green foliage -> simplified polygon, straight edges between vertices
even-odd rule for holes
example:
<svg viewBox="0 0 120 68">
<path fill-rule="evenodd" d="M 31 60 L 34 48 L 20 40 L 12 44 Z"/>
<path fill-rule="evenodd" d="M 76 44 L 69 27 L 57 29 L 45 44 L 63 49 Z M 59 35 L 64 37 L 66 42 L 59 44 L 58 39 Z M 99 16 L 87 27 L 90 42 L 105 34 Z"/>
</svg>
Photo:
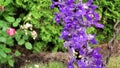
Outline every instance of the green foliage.
<svg viewBox="0 0 120 68">
<path fill-rule="evenodd" d="M 20 56 L 21 54 L 17 49 L 15 52 L 15 56 Z"/>
<path fill-rule="evenodd" d="M 96 34 L 97 31 L 96 30 L 94 27 L 89 27 L 91 28 L 87 28 L 87 33 L 90 34 Z"/>
<path fill-rule="evenodd" d="M 22 68 L 66 68 L 67 66 L 60 62 L 54 62 L 56 61 L 46 64 L 41 64 L 43 63 L 39 64 L 31 63 L 31 64 L 21 67 Z M 77 68 L 76 66 L 75 68 Z"/>
<path fill-rule="evenodd" d="M 97 5 L 98 5 L 97 13 L 98 12 L 100 16 L 100 21 L 99 22 L 103 24 L 104 24 L 104 28 L 102 29 L 97 29 L 97 33 L 95 29 L 96 36 L 96 40 L 97 39 L 99 43 L 106 42 L 107 42 L 112 38 L 114 30 L 113 29 L 114 24 L 116 23 L 119 18 L 120 20 L 120 9 L 119 11 L 120 5 L 119 6 L 120 0 L 94 0 L 94 4 Z"/>
<path fill-rule="evenodd" d="M 42 51 L 65 51 L 64 47 L 63 46 L 63 40 L 59 40 L 60 34 L 62 27 L 53 20 L 54 16 L 53 11 L 57 11 L 57 9 L 52 9 L 50 8 L 51 2 L 51 0 L 0 0 L 0 6 L 4 7 L 4 11 L 1 11 L 0 9 L 0 64 L 4 63 L 8 63 L 12 68 L 14 65 L 14 57 L 18 57 L 23 53 L 19 48 L 28 50 L 33 52 L 34 53 Z M 9 36 L 6 32 L 9 27 L 12 28 L 14 28 L 16 30 L 16 34 L 13 36 Z"/>
<path fill-rule="evenodd" d="M 27 49 L 31 50 L 32 48 L 32 44 L 28 42 L 26 42 L 25 45 L 26 49 Z"/>
<path fill-rule="evenodd" d="M 88 27 L 87 32 L 90 33 L 96 34 L 96 38 L 99 43 L 108 42 L 113 36 L 114 31 L 113 28 L 114 24 L 116 23 L 119 18 L 120 20 L 120 9 L 119 11 L 120 7 L 120 4 L 119 6 L 120 0 L 94 0 L 94 4 L 98 6 L 98 9 L 96 10 L 99 14 L 100 15 L 100 19 L 99 23 L 101 23 L 105 26 L 104 27 L 103 29 L 92 29 L 94 28 L 90 29 L 92 28 L 89 29 Z M 89 0 L 82 0 L 86 2 Z"/>
</svg>

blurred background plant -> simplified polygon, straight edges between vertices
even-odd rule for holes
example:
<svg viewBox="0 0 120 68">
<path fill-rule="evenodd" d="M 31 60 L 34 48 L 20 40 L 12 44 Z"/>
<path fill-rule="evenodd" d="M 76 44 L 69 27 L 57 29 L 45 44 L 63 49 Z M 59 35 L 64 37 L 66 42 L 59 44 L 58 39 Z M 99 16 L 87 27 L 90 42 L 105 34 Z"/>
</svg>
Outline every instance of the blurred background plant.
<svg viewBox="0 0 120 68">
<path fill-rule="evenodd" d="M 120 0 L 94 0 L 94 3 L 98 5 L 98 10 L 97 11 L 100 15 L 101 18 L 99 22 L 104 24 L 104 29 L 97 29 L 96 34 L 96 38 L 100 44 L 101 43 L 108 42 L 113 36 L 114 31 L 113 28 L 114 24 L 116 23 L 119 18 L 120 20 L 120 9 L 119 11 L 120 5 L 119 6 Z"/>
<path fill-rule="evenodd" d="M 98 12 L 100 16 L 100 21 L 99 22 L 103 24 L 104 24 L 104 29 L 96 29 L 93 27 L 89 29 L 88 28 L 88 33 L 95 33 L 96 35 L 96 39 L 97 39 L 99 43 L 104 43 L 109 41 L 113 36 L 113 31 L 114 33 L 113 27 L 115 23 L 116 23 L 119 18 L 120 20 L 120 9 L 119 11 L 120 5 L 119 4 L 120 0 L 94 0 L 94 4 L 97 5 L 98 5 L 97 13 Z M 85 1 L 87 0 L 83 0 Z"/>
<path fill-rule="evenodd" d="M 63 40 L 61 40 L 59 39 L 62 26 L 59 24 L 55 24 L 57 23 L 53 20 L 54 16 L 54 11 L 57 11 L 57 9 L 50 9 L 51 1 L 52 0 L 0 0 L 0 64 L 3 65 L 3 63 L 6 64 L 8 64 L 13 67 L 15 62 L 14 57 L 18 57 L 25 53 L 26 51 L 32 53 L 37 53 L 43 51 L 48 52 L 55 52 L 60 51 L 65 52 L 66 50 L 63 46 Z M 98 5 L 98 9 L 97 11 L 100 15 L 101 18 L 99 22 L 105 25 L 104 29 L 96 29 L 93 27 L 90 28 L 86 31 L 89 33 L 94 33 L 96 34 L 96 38 L 100 44 L 101 43 L 108 42 L 109 40 L 112 36 L 114 31 L 113 30 L 113 26 L 118 19 L 120 15 L 120 9 L 119 11 L 120 5 L 120 0 L 94 0 L 94 4 Z M 11 28 L 13 32 L 13 34 L 11 34 Z"/>
<path fill-rule="evenodd" d="M 54 16 L 53 11 L 57 11 L 55 10 L 51 10 L 50 7 L 51 1 L 49 0 L 14 0 L 0 0 L 0 35 L 0 60 L 1 66 L 3 62 L 4 63 L 8 64 L 13 67 L 14 65 L 14 57 L 18 57 L 19 56 L 25 52 L 25 50 L 29 51 L 33 53 L 36 53 L 42 51 L 53 51 L 51 52 L 60 51 L 65 51 L 64 47 L 62 45 L 63 40 L 59 40 L 60 34 L 60 32 L 62 28 L 63 27 L 59 25 L 55 23 L 55 22 L 53 19 Z M 23 49 L 24 51 L 22 51 Z M 12 31 L 14 32 L 11 32 Z"/>
</svg>

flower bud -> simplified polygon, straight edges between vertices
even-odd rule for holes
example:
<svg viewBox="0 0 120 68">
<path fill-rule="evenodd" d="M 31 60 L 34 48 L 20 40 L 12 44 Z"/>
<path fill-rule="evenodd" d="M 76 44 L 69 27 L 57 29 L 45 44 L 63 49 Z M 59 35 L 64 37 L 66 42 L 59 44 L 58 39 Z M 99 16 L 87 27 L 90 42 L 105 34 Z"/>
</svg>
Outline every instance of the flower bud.
<svg viewBox="0 0 120 68">
<path fill-rule="evenodd" d="M 13 28 L 8 28 L 7 30 L 7 34 L 10 36 L 14 36 L 16 32 L 17 31 Z"/>
</svg>

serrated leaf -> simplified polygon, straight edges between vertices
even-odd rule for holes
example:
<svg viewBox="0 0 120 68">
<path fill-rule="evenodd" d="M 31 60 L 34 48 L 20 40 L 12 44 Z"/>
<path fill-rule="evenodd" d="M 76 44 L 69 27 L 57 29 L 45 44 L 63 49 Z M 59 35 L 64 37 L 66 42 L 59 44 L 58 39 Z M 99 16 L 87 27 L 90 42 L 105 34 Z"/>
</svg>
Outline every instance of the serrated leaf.
<svg viewBox="0 0 120 68">
<path fill-rule="evenodd" d="M 32 49 L 32 44 L 28 42 L 26 42 L 25 45 L 26 49 L 30 49 L 28 50 Z"/>
<path fill-rule="evenodd" d="M 21 55 L 21 54 L 18 50 L 16 51 L 15 52 L 15 56 L 17 56 L 17 57 Z"/>
<path fill-rule="evenodd" d="M 26 41 L 22 39 L 18 41 L 18 43 L 19 45 L 23 45 L 25 42 Z"/>
<path fill-rule="evenodd" d="M 14 66 L 14 62 L 11 58 L 9 61 L 8 59 L 8 63 L 12 68 Z"/>
</svg>

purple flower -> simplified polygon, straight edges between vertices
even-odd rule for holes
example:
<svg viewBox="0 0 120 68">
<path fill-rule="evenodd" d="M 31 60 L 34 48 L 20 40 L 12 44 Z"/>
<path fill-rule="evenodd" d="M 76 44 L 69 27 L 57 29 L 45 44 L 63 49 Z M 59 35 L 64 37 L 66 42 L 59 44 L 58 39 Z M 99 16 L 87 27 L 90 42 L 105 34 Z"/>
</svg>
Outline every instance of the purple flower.
<svg viewBox="0 0 120 68">
<path fill-rule="evenodd" d="M 73 64 L 71 63 L 69 63 L 67 67 L 68 68 L 74 68 Z"/>
<path fill-rule="evenodd" d="M 71 59 L 68 64 L 67 68 L 74 68 L 73 62 L 74 64 L 74 59 Z"/>
<path fill-rule="evenodd" d="M 65 3 L 65 4 L 70 5 L 74 3 L 76 1 L 74 0 L 66 0 Z"/>
<path fill-rule="evenodd" d="M 70 60 L 68 64 L 68 67 L 66 68 L 74 68 L 74 63 L 76 63 L 78 67 L 79 68 L 105 68 L 102 62 L 102 61 L 101 57 L 102 59 L 101 53 L 100 55 L 98 49 L 93 48 L 93 49 L 88 45 L 91 44 L 97 44 L 97 41 L 95 39 L 95 35 L 89 34 L 86 33 L 86 29 L 89 27 L 94 26 L 99 28 L 103 28 L 104 27 L 103 25 L 98 23 L 98 22 L 100 18 L 99 19 L 99 14 L 95 12 L 95 9 L 98 7 L 92 4 L 94 0 L 89 0 L 88 2 L 84 3 L 83 4 L 82 0 L 77 3 L 76 2 L 75 0 L 52 0 L 52 4 L 53 3 L 51 6 L 52 8 L 57 7 L 59 10 L 60 11 L 56 14 L 55 19 L 57 23 L 61 23 L 63 26 L 64 27 L 61 33 L 61 38 L 64 39 L 65 43 L 64 41 L 64 47 L 67 48 L 70 55 Z"/>
<path fill-rule="evenodd" d="M 56 15 L 55 19 L 57 23 L 60 23 L 61 19 L 60 20 L 60 16 Z"/>
<path fill-rule="evenodd" d="M 90 44 L 97 44 L 98 43 L 94 37 L 91 41 L 90 39 Z"/>
<path fill-rule="evenodd" d="M 103 28 L 104 26 L 104 25 L 97 23 L 94 25 L 99 28 Z"/>
<path fill-rule="evenodd" d="M 99 59 L 101 59 L 103 57 L 98 53 L 100 49 L 98 48 L 94 48 L 94 50 L 92 52 L 93 57 Z"/>
<path fill-rule="evenodd" d="M 66 39 L 67 41 L 69 34 L 70 33 L 66 30 L 65 30 L 61 32 L 61 38 Z"/>
<path fill-rule="evenodd" d="M 72 17 L 70 16 L 68 16 L 64 18 L 64 20 L 67 24 L 67 22 L 71 22 L 72 21 Z"/>
</svg>

